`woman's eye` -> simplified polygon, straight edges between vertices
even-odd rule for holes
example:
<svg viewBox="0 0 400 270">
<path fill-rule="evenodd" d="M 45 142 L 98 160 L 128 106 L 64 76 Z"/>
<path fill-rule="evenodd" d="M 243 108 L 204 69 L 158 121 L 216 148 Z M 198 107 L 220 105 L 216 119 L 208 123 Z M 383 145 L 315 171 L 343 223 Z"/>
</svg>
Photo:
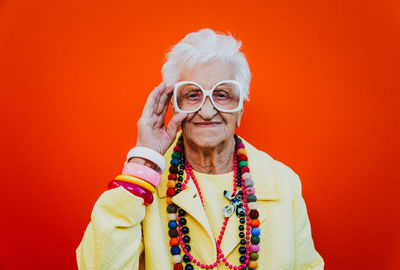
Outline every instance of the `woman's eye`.
<svg viewBox="0 0 400 270">
<path fill-rule="evenodd" d="M 199 91 L 195 90 L 193 91 L 191 91 L 187 92 L 185 96 L 186 96 L 186 98 L 192 99 L 196 99 L 200 97 L 200 95 Z"/>
<path fill-rule="evenodd" d="M 214 96 L 221 99 L 229 97 L 229 95 L 226 91 L 222 90 L 219 90 L 214 92 Z"/>
</svg>

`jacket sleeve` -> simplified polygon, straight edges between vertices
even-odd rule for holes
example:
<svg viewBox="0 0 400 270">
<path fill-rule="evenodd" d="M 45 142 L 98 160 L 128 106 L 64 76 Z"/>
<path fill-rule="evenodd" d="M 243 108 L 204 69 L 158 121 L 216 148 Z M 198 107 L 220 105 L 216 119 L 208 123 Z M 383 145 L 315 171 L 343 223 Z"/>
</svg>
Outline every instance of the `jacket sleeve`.
<svg viewBox="0 0 400 270">
<path fill-rule="evenodd" d="M 302 191 L 301 184 L 299 177 L 296 175 L 297 180 L 295 193 L 293 203 L 295 234 L 295 270 L 324 270 L 324 262 L 322 258 L 319 253 L 315 249 L 311 233 L 311 228 L 304 199 L 303 199 L 302 195 Z"/>
<path fill-rule="evenodd" d="M 93 209 L 91 216 L 91 221 L 87 227 L 82 240 L 76 251 L 77 264 L 80 270 L 93 269 L 99 270 L 104 269 L 110 270 L 117 269 L 139 269 L 139 258 L 143 249 L 142 230 L 141 223 L 145 215 L 145 208 L 142 198 L 134 196 L 122 187 L 118 187 L 104 192 L 97 201 Z"/>
</svg>

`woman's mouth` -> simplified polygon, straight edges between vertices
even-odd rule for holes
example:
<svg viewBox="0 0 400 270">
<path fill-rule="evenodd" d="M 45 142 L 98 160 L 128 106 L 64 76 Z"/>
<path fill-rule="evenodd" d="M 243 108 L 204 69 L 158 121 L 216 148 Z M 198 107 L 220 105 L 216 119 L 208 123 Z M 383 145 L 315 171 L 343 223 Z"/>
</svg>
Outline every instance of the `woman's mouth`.
<svg viewBox="0 0 400 270">
<path fill-rule="evenodd" d="M 210 121 L 205 121 L 203 122 L 195 122 L 194 125 L 200 127 L 213 127 L 217 126 L 221 124 L 220 122 Z"/>
</svg>

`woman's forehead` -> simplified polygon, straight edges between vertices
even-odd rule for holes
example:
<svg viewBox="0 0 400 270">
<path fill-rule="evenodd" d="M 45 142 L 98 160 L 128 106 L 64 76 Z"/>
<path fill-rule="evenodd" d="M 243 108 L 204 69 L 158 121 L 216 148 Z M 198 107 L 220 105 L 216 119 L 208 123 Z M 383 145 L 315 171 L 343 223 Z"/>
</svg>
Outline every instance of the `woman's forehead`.
<svg viewBox="0 0 400 270">
<path fill-rule="evenodd" d="M 179 81 L 193 81 L 199 84 L 204 88 L 209 89 L 213 87 L 217 83 L 224 80 L 231 80 L 235 79 L 233 71 L 231 65 L 225 63 L 217 62 L 211 62 L 205 63 L 197 64 L 190 68 L 186 68 L 182 69 L 179 77 Z"/>
</svg>

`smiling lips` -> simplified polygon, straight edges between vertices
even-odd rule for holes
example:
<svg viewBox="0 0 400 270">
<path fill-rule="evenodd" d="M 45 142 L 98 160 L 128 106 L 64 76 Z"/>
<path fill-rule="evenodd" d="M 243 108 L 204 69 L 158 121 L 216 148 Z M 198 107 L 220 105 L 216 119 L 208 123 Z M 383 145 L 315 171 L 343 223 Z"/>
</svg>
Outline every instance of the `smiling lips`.
<svg viewBox="0 0 400 270">
<path fill-rule="evenodd" d="M 213 127 L 217 126 L 221 124 L 220 122 L 209 121 L 206 121 L 202 122 L 195 122 L 194 124 L 195 126 L 204 127 Z"/>
</svg>

